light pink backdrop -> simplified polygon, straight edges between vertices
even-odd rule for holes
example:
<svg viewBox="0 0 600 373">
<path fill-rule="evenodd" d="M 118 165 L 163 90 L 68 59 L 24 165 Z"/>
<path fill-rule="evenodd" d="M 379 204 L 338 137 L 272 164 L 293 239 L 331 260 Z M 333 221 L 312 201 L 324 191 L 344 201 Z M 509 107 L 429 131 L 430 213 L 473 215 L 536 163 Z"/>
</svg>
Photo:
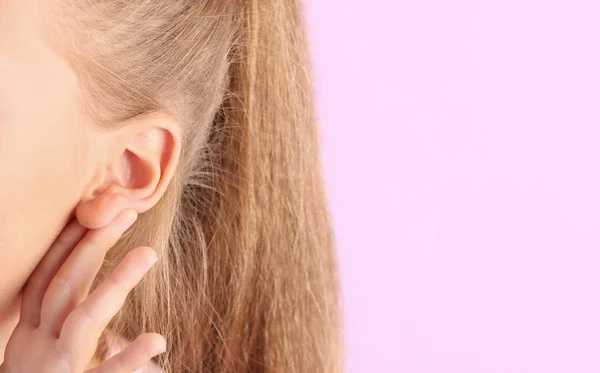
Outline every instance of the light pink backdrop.
<svg viewBox="0 0 600 373">
<path fill-rule="evenodd" d="M 462 0 L 307 0 L 323 137 L 325 168 L 335 223 L 344 291 L 348 372 L 467 373 L 512 372 L 577 373 L 600 372 L 600 2 L 576 0 L 551 1 L 517 0 L 488 1 Z"/>
</svg>

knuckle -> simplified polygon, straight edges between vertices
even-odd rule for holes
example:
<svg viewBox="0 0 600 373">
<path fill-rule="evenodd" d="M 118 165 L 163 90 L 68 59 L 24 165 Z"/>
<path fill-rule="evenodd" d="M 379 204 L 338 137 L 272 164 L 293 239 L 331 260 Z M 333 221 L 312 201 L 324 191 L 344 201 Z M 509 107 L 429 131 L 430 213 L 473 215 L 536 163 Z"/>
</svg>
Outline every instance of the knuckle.
<svg viewBox="0 0 600 373">
<path fill-rule="evenodd" d="M 74 287 L 73 278 L 67 274 L 59 272 L 55 276 L 52 280 L 48 288 L 48 293 L 54 293 L 60 290 L 63 291 L 72 291 Z"/>
<path fill-rule="evenodd" d="M 58 272 L 55 276 L 53 280 L 55 286 L 64 286 L 71 287 L 72 280 L 68 274 L 63 272 Z"/>
<path fill-rule="evenodd" d="M 118 276 L 113 273 L 106 280 L 106 282 L 109 287 L 112 291 L 124 291 L 125 289 L 125 285 L 123 279 L 119 276 Z"/>
<path fill-rule="evenodd" d="M 56 371 L 61 372 L 70 372 L 72 371 L 71 367 L 73 366 L 72 359 L 72 352 L 67 346 L 59 344 L 57 347 L 55 362 Z"/>
<path fill-rule="evenodd" d="M 58 294 L 68 294 L 69 298 L 83 300 L 88 296 L 86 289 L 83 283 L 79 283 L 77 279 L 67 273 L 62 274 L 58 273 L 51 282 L 48 287 L 47 292 L 48 296 L 53 297 Z"/>
<path fill-rule="evenodd" d="M 78 307 L 70 314 L 69 318 L 73 324 L 77 327 L 87 327 L 93 324 L 95 319 L 94 315 L 85 307 Z"/>
</svg>

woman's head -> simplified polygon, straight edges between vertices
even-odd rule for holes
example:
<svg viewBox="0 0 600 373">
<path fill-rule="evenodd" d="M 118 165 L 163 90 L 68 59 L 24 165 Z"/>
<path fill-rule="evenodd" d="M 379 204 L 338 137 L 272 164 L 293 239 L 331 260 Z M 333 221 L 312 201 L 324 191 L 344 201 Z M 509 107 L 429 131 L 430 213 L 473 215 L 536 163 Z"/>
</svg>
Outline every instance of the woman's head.
<svg viewBox="0 0 600 373">
<path fill-rule="evenodd" d="M 8 0 L 0 3 L 0 154 L 4 182 L 1 187 L 0 239 L 5 250 L 0 251 L 1 261 L 8 271 L 5 275 L 1 302 L 4 306 L 13 301 L 17 292 L 54 238 L 73 214 L 87 227 L 96 228 L 106 225 L 122 208 L 134 208 L 140 212 L 148 211 L 163 195 L 175 172 L 181 148 L 181 133 L 179 123 L 172 117 L 163 113 L 154 113 L 125 122 L 112 121 L 116 127 L 109 131 L 89 116 L 84 101 L 98 109 L 100 101 L 95 100 L 95 104 L 84 98 L 87 89 L 62 50 L 56 49 L 49 36 L 51 28 L 48 3 L 36 0 L 26 1 Z"/>
<path fill-rule="evenodd" d="M 169 349 L 159 362 L 172 372 L 307 371 L 334 371 L 338 365 L 336 276 L 330 227 L 322 184 L 310 89 L 308 62 L 298 2 L 291 0 L 26 0 L 0 0 L 0 159 L 10 183 L 0 186 L 0 238 L 18 257 L 3 249 L 0 256 L 13 264 L 12 292 L 22 285 L 48 245 L 73 213 L 90 229 L 106 224 L 119 209 L 132 207 L 142 214 L 134 226 L 109 254 L 98 280 L 102 280 L 131 246 L 147 245 L 157 249 L 161 261 L 130 297 L 110 328 L 130 339 L 145 330 L 165 334 Z"/>
</svg>

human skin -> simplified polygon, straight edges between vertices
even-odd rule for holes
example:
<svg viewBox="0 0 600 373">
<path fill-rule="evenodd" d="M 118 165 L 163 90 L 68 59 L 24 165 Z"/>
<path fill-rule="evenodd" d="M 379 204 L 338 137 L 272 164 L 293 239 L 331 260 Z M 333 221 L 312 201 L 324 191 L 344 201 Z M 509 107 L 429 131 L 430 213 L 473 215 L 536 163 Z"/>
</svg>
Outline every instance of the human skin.
<svg viewBox="0 0 600 373">
<path fill-rule="evenodd" d="M 78 93 L 81 88 L 73 71 L 66 59 L 44 39 L 42 16 L 46 0 L 0 0 L 0 169 L 2 173 L 0 185 L 0 334 L 0 362 L 3 361 L 6 344 L 18 321 L 23 290 L 28 279 L 51 245 L 73 218 L 86 229 L 99 229 L 108 225 L 120 213 L 130 208 L 141 214 L 154 206 L 163 194 L 175 171 L 181 147 L 181 135 L 178 122 L 168 115 L 159 113 L 141 117 L 118 129 L 107 131 L 83 121 L 77 101 Z"/>
<path fill-rule="evenodd" d="M 103 361 L 94 356 L 100 336 L 110 320 L 120 308 L 128 294 L 158 259 L 155 251 L 149 247 L 141 246 L 129 251 L 108 279 L 104 281 L 89 295 L 90 286 L 101 265 L 106 253 L 137 218 L 135 210 L 128 209 L 121 213 L 109 224 L 103 228 L 90 230 L 84 227 L 75 219 L 69 222 L 31 275 L 24 289 L 21 304 L 20 319 L 6 346 L 4 362 L 0 366 L 0 373 L 22 373 L 26 372 L 49 373 L 131 373 L 149 365 L 150 359 L 157 354 L 165 351 L 166 343 L 163 337 L 154 333 L 142 334 L 115 356 Z"/>
</svg>

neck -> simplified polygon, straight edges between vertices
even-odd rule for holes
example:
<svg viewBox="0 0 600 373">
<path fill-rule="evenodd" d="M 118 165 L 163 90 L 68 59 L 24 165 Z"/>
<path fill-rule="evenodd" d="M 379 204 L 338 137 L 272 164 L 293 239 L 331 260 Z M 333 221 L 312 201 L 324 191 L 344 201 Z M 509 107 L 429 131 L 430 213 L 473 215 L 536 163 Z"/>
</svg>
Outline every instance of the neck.
<svg viewBox="0 0 600 373">
<path fill-rule="evenodd" d="M 4 360 L 4 353 L 10 337 L 12 334 L 19 320 L 21 297 L 20 293 L 15 299 L 9 302 L 4 306 L 0 307 L 0 365 Z"/>
</svg>

